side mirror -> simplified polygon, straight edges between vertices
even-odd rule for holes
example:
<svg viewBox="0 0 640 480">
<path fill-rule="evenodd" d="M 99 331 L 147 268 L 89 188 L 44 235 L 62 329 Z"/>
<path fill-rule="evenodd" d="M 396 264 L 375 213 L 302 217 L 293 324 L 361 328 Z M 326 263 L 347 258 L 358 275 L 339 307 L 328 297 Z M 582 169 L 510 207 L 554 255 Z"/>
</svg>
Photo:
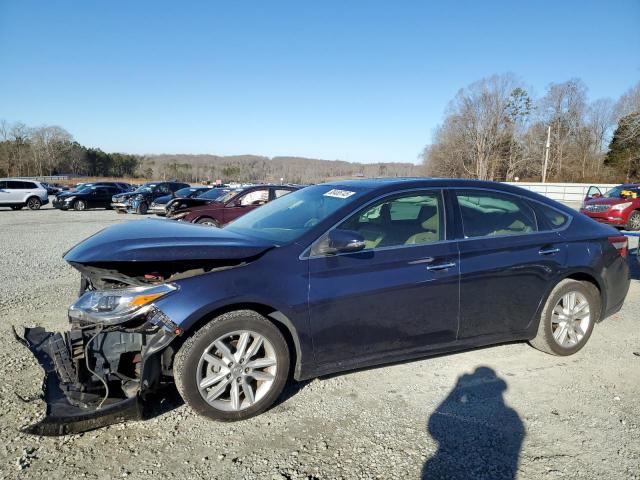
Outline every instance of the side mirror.
<svg viewBox="0 0 640 480">
<path fill-rule="evenodd" d="M 592 198 L 601 198 L 602 196 L 602 194 L 598 193 L 594 193 L 592 196 Z"/>
<path fill-rule="evenodd" d="M 329 232 L 328 239 L 328 244 L 325 253 L 331 254 L 356 252 L 364 249 L 366 245 L 364 237 L 357 232 L 349 230 L 341 230 L 337 229 Z"/>
</svg>

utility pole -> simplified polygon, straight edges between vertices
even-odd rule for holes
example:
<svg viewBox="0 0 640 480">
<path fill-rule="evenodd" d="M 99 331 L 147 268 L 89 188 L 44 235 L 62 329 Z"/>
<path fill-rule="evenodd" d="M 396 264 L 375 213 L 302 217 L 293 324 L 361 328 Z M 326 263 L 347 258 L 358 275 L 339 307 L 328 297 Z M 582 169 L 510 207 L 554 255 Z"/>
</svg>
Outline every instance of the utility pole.
<svg viewBox="0 0 640 480">
<path fill-rule="evenodd" d="M 550 145 L 551 126 L 548 126 L 548 132 L 546 144 L 545 149 L 545 153 L 543 166 L 542 171 L 542 183 L 545 183 L 546 181 L 547 170 L 548 164 Z"/>
</svg>

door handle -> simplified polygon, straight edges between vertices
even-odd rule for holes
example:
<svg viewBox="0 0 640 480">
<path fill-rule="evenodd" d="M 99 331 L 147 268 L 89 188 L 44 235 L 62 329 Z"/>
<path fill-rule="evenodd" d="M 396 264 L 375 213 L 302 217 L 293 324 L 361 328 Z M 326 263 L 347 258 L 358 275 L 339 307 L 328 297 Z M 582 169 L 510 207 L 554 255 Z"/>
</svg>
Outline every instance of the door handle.
<svg viewBox="0 0 640 480">
<path fill-rule="evenodd" d="M 559 253 L 560 249 L 558 248 L 543 248 L 539 250 L 539 254 L 542 255 L 552 255 L 558 253 Z"/>
<path fill-rule="evenodd" d="M 456 264 L 452 262 L 448 262 L 450 263 L 444 263 L 433 265 L 429 265 L 426 267 L 428 271 L 436 271 L 445 270 L 456 266 Z"/>
</svg>

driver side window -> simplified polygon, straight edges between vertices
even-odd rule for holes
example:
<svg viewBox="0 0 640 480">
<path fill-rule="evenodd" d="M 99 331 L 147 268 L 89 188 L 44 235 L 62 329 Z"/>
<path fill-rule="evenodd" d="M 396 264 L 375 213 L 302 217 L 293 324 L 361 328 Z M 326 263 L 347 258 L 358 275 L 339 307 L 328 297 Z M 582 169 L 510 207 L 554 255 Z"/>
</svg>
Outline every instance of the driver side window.
<svg viewBox="0 0 640 480">
<path fill-rule="evenodd" d="M 365 249 L 370 249 L 395 246 L 427 244 L 439 241 L 444 238 L 443 215 L 441 196 L 439 191 L 431 192 L 414 192 L 392 197 L 388 197 L 363 209 L 342 223 L 338 229 L 355 231 L 365 239 Z"/>
<path fill-rule="evenodd" d="M 261 189 L 259 190 L 255 190 L 248 193 L 241 197 L 240 202 L 240 206 L 257 206 L 262 205 L 268 202 L 269 194 L 268 189 Z"/>
</svg>

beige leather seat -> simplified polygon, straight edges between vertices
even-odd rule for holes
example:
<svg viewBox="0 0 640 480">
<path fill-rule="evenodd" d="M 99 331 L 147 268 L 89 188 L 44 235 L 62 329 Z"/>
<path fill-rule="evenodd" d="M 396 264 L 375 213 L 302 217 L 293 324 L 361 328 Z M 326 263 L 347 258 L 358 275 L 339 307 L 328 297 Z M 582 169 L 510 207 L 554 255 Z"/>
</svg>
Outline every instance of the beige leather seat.
<svg viewBox="0 0 640 480">
<path fill-rule="evenodd" d="M 419 232 L 409 237 L 405 242 L 405 244 L 414 244 L 431 243 L 439 240 L 439 218 L 437 206 L 428 206 L 426 205 L 421 208 L 418 218 L 421 228 L 425 231 Z"/>
</svg>

